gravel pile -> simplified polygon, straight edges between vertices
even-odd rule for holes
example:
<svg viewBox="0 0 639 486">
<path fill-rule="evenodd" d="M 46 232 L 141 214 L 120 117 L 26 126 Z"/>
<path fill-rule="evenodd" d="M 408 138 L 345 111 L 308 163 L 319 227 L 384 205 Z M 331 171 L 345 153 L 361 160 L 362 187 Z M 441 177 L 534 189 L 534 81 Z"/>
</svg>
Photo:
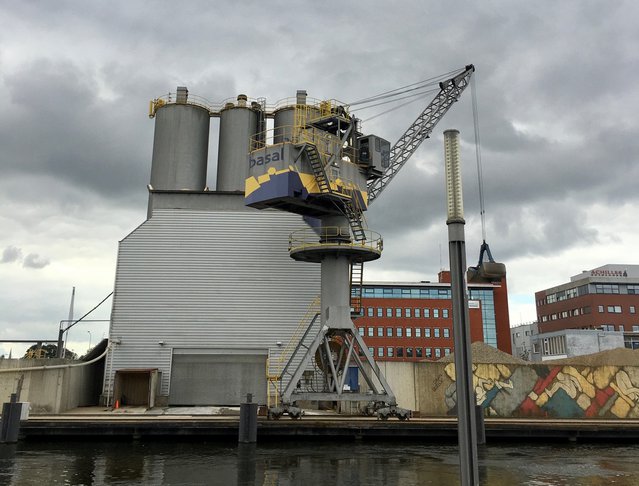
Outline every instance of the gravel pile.
<svg viewBox="0 0 639 486">
<path fill-rule="evenodd" d="M 615 348 L 615 349 L 598 352 L 593 354 L 554 360 L 544 361 L 543 364 L 560 365 L 571 364 L 569 365 L 588 366 L 639 366 L 639 350 L 633 350 L 626 348 Z"/>
<path fill-rule="evenodd" d="M 508 354 L 480 341 L 478 341 L 471 344 L 472 360 L 473 363 L 489 364 L 521 364 L 525 365 L 530 364 L 529 362 Z M 454 362 L 454 353 L 451 354 L 440 359 L 439 362 Z"/>
</svg>

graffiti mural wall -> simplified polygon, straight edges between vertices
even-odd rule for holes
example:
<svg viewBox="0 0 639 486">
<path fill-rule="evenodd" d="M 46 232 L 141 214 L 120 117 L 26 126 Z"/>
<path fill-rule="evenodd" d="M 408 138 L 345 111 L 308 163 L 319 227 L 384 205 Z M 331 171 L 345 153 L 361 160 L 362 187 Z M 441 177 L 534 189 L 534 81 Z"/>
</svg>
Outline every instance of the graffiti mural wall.
<svg viewBox="0 0 639 486">
<path fill-rule="evenodd" d="M 602 366 L 592 367 L 584 366 L 473 364 L 473 383 L 478 405 L 482 405 L 486 416 L 503 417 L 572 418 L 639 418 L 639 367 Z M 431 382 L 439 384 L 432 392 L 443 390 L 447 415 L 456 415 L 455 371 L 453 363 L 447 363 L 442 372 Z"/>
</svg>

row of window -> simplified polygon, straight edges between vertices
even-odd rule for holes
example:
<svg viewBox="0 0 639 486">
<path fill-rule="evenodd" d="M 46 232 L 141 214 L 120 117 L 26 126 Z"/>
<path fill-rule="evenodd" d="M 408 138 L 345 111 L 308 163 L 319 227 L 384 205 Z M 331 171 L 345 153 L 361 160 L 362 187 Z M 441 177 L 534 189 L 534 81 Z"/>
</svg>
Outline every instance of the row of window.
<svg viewBox="0 0 639 486">
<path fill-rule="evenodd" d="M 618 330 L 622 332 L 626 331 L 625 330 L 625 326 L 623 325 L 617 325 L 618 329 L 616 329 L 614 325 L 610 324 L 605 324 L 600 326 L 601 330 L 606 331 L 613 331 Z M 632 325 L 632 332 L 639 332 L 639 325 Z"/>
<path fill-rule="evenodd" d="M 541 306 L 589 294 L 589 293 L 602 294 L 620 294 L 639 295 L 639 285 L 631 284 L 593 284 L 590 290 L 588 285 L 583 285 L 573 288 L 564 290 L 551 294 L 549 294 L 544 298 L 537 301 L 537 306 Z"/>
<path fill-rule="evenodd" d="M 364 287 L 362 294 L 364 298 L 402 298 L 425 299 L 451 299 L 451 292 L 450 288 L 417 288 L 413 287 L 409 288 L 393 287 Z"/>
<path fill-rule="evenodd" d="M 591 314 L 592 310 L 590 306 L 584 306 L 586 307 L 577 308 L 556 313 L 541 316 L 541 322 L 553 321 L 559 319 L 563 319 L 571 317 L 574 317 Z"/>
<path fill-rule="evenodd" d="M 422 328 L 400 327 L 375 327 L 359 327 L 358 329 L 360 336 L 377 337 L 396 337 L 400 338 L 404 337 L 409 338 L 413 337 L 418 338 L 422 338 Z M 448 339 L 450 336 L 450 328 L 443 328 L 440 333 L 440 328 L 432 328 L 432 337 L 437 338 L 443 337 Z M 423 328 L 423 337 L 427 338 L 431 338 L 431 328 Z"/>
<path fill-rule="evenodd" d="M 547 315 L 541 316 L 541 321 L 544 322 L 553 321 L 558 319 L 562 319 L 584 315 L 591 314 L 591 308 L 588 306 L 580 308 L 577 308 Z M 610 305 L 606 306 L 602 305 L 598 305 L 598 313 L 604 313 L 623 314 L 623 306 L 619 305 Z M 636 306 L 629 306 L 627 311 L 631 314 L 636 314 Z"/>
<path fill-rule="evenodd" d="M 394 317 L 399 318 L 422 318 L 420 317 L 431 318 L 431 308 L 388 308 L 376 307 L 378 308 L 368 307 L 365 314 L 369 317 L 385 317 L 390 318 Z M 440 318 L 440 309 L 434 308 L 436 309 L 432 309 L 432 318 Z M 441 309 L 441 318 L 449 318 L 449 309 Z"/>
<path fill-rule="evenodd" d="M 373 355 L 379 358 L 385 357 L 392 358 L 394 357 L 399 358 L 407 357 L 405 358 L 441 358 L 443 353 L 444 356 L 448 356 L 451 352 L 451 348 L 432 348 L 428 347 L 424 348 L 418 347 L 376 347 L 378 348 L 369 347 L 369 352 Z"/>
<path fill-rule="evenodd" d="M 619 314 L 623 313 L 623 310 L 621 305 L 608 305 L 610 306 L 606 306 L 606 310 L 608 313 L 612 313 Z M 636 307 L 634 306 L 629 306 L 629 313 L 631 314 L 635 314 L 636 312 Z M 604 313 L 604 306 L 599 304 L 598 308 L 598 312 L 600 313 Z"/>
</svg>

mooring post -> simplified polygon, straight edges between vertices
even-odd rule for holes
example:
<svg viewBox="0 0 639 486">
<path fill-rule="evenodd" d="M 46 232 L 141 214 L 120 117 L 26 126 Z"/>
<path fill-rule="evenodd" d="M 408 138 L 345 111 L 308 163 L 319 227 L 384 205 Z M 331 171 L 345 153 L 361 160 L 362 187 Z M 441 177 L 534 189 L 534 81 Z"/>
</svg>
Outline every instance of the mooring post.
<svg viewBox="0 0 639 486">
<path fill-rule="evenodd" d="M 485 445 L 486 443 L 485 423 L 484 418 L 484 408 L 480 405 L 475 405 L 476 418 L 477 436 L 477 445 Z"/>
<path fill-rule="evenodd" d="M 252 393 L 247 393 L 246 403 L 240 403 L 240 418 L 238 438 L 238 442 L 243 443 L 255 443 L 257 438 L 257 419 L 258 403 L 252 403 Z"/>
<path fill-rule="evenodd" d="M 0 434 L 0 442 L 5 443 L 17 443 L 20 429 L 20 423 L 22 404 L 17 402 L 17 394 L 12 392 L 10 402 L 3 404 Z"/>
</svg>

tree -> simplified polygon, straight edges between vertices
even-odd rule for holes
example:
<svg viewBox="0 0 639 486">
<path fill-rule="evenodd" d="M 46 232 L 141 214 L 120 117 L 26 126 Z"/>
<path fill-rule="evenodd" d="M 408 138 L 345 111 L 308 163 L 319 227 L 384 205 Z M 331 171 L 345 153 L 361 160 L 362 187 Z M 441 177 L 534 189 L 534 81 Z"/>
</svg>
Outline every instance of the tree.
<svg viewBox="0 0 639 486">
<path fill-rule="evenodd" d="M 35 344 L 29 347 L 25 353 L 24 358 L 29 359 L 38 359 L 57 358 L 57 349 L 58 349 L 56 344 Z M 78 358 L 77 354 L 65 348 L 65 358 L 68 359 L 75 360 Z"/>
</svg>

